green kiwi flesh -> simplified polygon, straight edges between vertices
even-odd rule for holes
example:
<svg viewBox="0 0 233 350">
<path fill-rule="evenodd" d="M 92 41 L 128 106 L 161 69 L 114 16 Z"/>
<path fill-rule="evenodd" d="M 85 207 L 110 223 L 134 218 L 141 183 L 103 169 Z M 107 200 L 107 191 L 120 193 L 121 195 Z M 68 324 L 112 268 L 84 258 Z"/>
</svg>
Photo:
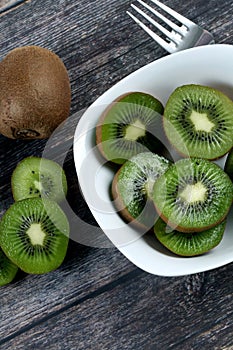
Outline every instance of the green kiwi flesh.
<svg viewBox="0 0 233 350">
<path fill-rule="evenodd" d="M 209 251 L 217 246 L 221 241 L 225 230 L 226 224 L 226 220 L 214 227 L 204 231 L 200 232 L 194 232 L 186 233 L 177 231 L 172 229 L 160 218 L 156 222 L 154 228 L 155 235 L 160 243 L 172 252 L 178 255 L 183 256 L 194 256 L 203 254 Z"/>
<path fill-rule="evenodd" d="M 224 169 L 227 174 L 228 174 L 232 181 L 233 181 L 233 148 L 229 153 L 227 157 Z"/>
<path fill-rule="evenodd" d="M 233 185 L 229 177 L 219 166 L 212 162 L 207 160 L 195 158 L 190 159 L 186 158 L 178 161 L 167 170 L 156 182 L 154 186 L 154 192 L 153 197 L 156 209 L 163 220 L 170 226 L 178 231 L 187 232 L 198 232 L 206 230 L 220 223 L 227 215 L 232 203 L 233 195 Z"/>
<path fill-rule="evenodd" d="M 164 147 L 155 135 L 158 133 L 158 126 L 161 122 L 164 109 L 162 103 L 156 98 L 149 94 L 140 92 L 132 92 L 122 95 L 109 105 L 101 116 L 96 129 L 96 143 L 102 155 L 108 160 L 120 164 L 122 164 L 136 154 L 147 151 L 151 151 L 159 154 Z"/>
<path fill-rule="evenodd" d="M 26 198 L 39 197 L 46 198 L 57 202 L 61 202 L 65 197 L 67 193 L 67 182 L 65 173 L 61 166 L 57 163 L 51 160 L 43 158 L 31 156 L 24 159 L 18 164 L 12 174 L 11 183 L 12 190 L 13 196 L 16 201 L 21 200 Z"/>
<path fill-rule="evenodd" d="M 66 254 L 69 238 L 69 224 L 65 214 L 56 202 L 45 199 L 37 198 L 29 198 L 14 203 L 4 214 L 0 223 L 0 240 L 1 248 L 9 259 L 22 270 L 27 273 L 34 274 L 41 274 L 49 272 L 58 268 L 63 261 Z"/>
<path fill-rule="evenodd" d="M 232 148 L 233 144 L 232 133 L 233 135 L 233 102 L 223 93 L 213 88 L 200 85 L 191 84 L 178 87 L 170 96 L 165 107 L 163 121 L 165 133 L 170 142 L 178 152 L 185 156 L 192 157 L 196 157 L 208 159 L 217 159 L 224 155 Z"/>
<path fill-rule="evenodd" d="M 1 248 L 0 250 L 0 286 L 3 286 L 12 282 L 16 275 L 18 270 L 18 267 L 6 256 L 2 250 Z"/>
<path fill-rule="evenodd" d="M 123 164 L 115 175 L 112 184 L 112 194 L 115 201 L 115 205 L 122 217 L 127 221 L 144 227 L 151 228 L 154 224 L 156 216 L 155 208 L 152 200 L 153 194 L 153 186 L 157 179 L 167 170 L 171 163 L 163 157 L 149 152 L 143 152 L 134 156 Z"/>
</svg>

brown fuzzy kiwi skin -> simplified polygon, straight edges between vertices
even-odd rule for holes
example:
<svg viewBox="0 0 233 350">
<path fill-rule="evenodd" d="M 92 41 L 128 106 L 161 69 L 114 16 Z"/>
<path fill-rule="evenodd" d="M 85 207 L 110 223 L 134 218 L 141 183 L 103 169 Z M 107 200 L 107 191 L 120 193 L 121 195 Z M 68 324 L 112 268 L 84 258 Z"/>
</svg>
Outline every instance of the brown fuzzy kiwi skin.
<svg viewBox="0 0 233 350">
<path fill-rule="evenodd" d="M 201 232 L 212 228 L 216 226 L 225 220 L 227 216 L 229 211 L 219 220 L 215 223 L 201 228 L 191 227 L 193 228 L 185 228 L 179 225 L 175 224 L 168 219 L 170 218 L 165 217 L 157 207 L 155 204 L 155 208 L 158 214 L 165 223 L 173 229 L 180 232 L 184 233 Z"/>
<path fill-rule="evenodd" d="M 148 227 L 147 227 L 142 223 L 138 221 L 131 215 L 127 209 L 121 196 L 118 190 L 118 177 L 120 173 L 121 169 L 120 167 L 114 176 L 111 187 L 111 191 L 112 197 L 114 201 L 114 205 L 119 214 L 126 223 L 130 223 L 132 225 L 136 228 L 142 230 L 148 230 Z"/>
<path fill-rule="evenodd" d="M 16 139 L 41 139 L 48 138 L 55 129 L 69 116 L 71 100 L 71 88 L 68 73 L 64 64 L 60 58 L 54 53 L 48 49 L 37 46 L 23 46 L 14 49 L 8 53 L 0 63 L 0 108 L 1 112 L 0 119 L 0 133 L 9 138 Z"/>
</svg>

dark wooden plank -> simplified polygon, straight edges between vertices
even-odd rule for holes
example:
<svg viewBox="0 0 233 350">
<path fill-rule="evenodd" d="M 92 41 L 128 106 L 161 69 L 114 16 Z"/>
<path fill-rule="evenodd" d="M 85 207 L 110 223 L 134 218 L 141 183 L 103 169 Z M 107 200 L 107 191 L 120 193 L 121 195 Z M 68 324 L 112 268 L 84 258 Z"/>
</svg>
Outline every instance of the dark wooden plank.
<svg viewBox="0 0 233 350">
<path fill-rule="evenodd" d="M 13 4 L 14 2 L 15 4 L 15 0 L 0 0 L 0 8 L 2 8 Z"/>
<path fill-rule="evenodd" d="M 115 283 L 111 283 L 86 297 L 81 303 L 77 301 L 64 311 L 62 316 L 54 314 L 50 320 L 45 317 L 44 321 L 18 337 L 4 344 L 4 349 L 10 349 L 14 346 L 18 349 L 33 349 L 34 347 L 50 349 L 69 349 L 90 350 L 94 349 L 109 350 L 129 349 L 134 350 L 142 349 L 149 350 L 171 349 L 194 350 L 232 349 L 233 344 L 232 333 L 233 308 L 231 275 L 233 271 L 233 265 L 219 269 L 218 274 L 215 270 L 209 273 L 207 278 L 204 274 L 199 274 L 185 278 L 158 278 L 145 274 L 133 272 L 121 278 Z M 224 312 L 227 306 L 228 312 Z M 52 330 L 49 335 L 48 329 Z"/>
<path fill-rule="evenodd" d="M 7 11 L 11 10 L 17 6 L 21 5 L 27 0 L 0 0 L 0 14 Z"/>
<path fill-rule="evenodd" d="M 45 348 L 56 349 L 176 349 L 217 349 L 232 346 L 232 306 L 231 302 L 232 286 L 232 264 L 222 268 L 202 274 L 176 278 L 165 278 L 149 275 L 136 268 L 115 249 L 86 247 L 71 241 L 69 252 L 65 262 L 59 270 L 44 276 L 27 276 L 20 273 L 16 282 L 1 289 L 0 344 L 5 349 Z M 158 46 L 126 16 L 125 12 L 131 1 L 116 0 L 74 1 L 62 0 L 58 2 L 32 0 L 2 15 L 0 23 L 0 60 L 10 50 L 16 46 L 34 44 L 47 47 L 57 53 L 63 60 L 67 67 L 70 76 L 72 89 L 72 103 L 71 114 L 86 108 L 104 91 L 122 78 L 141 66 L 165 55 L 165 51 Z M 176 0 L 164 2 L 212 31 L 217 42 L 231 43 L 233 36 L 232 18 L 233 10 L 232 1 L 218 2 L 200 0 L 181 2 Z M 12 202 L 10 186 L 10 177 L 13 169 L 20 159 L 31 154 L 42 155 L 47 141 L 35 141 L 28 143 L 21 141 L 12 141 L 0 136 L 0 162 L 1 166 L 0 183 L 1 198 L 0 216 Z M 69 203 L 79 219 L 90 223 L 90 236 L 95 223 L 80 193 L 73 163 L 72 151 L 66 152 L 71 148 L 73 133 L 77 120 L 72 117 L 69 132 L 55 138 L 49 150 L 50 157 L 60 160 L 66 154 L 64 166 L 67 171 L 70 190 Z M 75 214 L 72 225 L 74 238 L 78 227 Z M 108 245 L 102 237 L 96 245 Z"/>
<path fill-rule="evenodd" d="M 68 308 L 74 304 L 81 304 L 89 295 L 93 295 L 100 289 L 104 289 L 119 279 L 136 269 L 113 248 L 105 249 L 89 248 L 73 243 L 69 250 L 67 259 L 59 270 L 53 272 L 46 275 L 36 276 L 30 276 L 20 273 L 18 279 L 12 285 L 1 288 L 1 296 L 0 305 L 1 311 L 0 342 L 0 346 L 4 344 L 6 340 L 14 337 L 37 324 L 41 322 L 41 319 L 48 318 L 53 314 L 57 314 L 64 309 Z M 121 267 L 119 270 L 119 261 L 121 261 Z"/>
</svg>

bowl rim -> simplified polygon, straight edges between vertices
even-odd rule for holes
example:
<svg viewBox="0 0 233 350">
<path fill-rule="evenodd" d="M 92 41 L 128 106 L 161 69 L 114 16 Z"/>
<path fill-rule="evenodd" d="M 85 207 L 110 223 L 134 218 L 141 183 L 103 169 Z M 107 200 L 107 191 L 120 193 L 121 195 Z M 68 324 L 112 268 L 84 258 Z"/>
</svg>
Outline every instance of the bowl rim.
<svg viewBox="0 0 233 350">
<path fill-rule="evenodd" d="M 134 264 L 145 271 L 156 275 L 167 276 L 178 276 L 201 272 L 217 268 L 233 261 L 233 255 L 226 249 L 226 254 L 221 254 L 219 252 L 222 248 L 222 242 L 216 248 L 204 255 L 190 258 L 173 256 L 158 252 L 155 248 L 148 245 L 148 254 L 147 259 L 144 259 L 141 251 L 142 244 L 146 244 L 144 238 L 139 236 L 134 240 L 129 240 L 127 244 L 116 244 L 116 242 L 111 234 L 111 214 L 102 216 L 99 209 L 95 207 L 90 197 L 91 195 L 87 186 L 88 180 L 92 181 L 93 177 L 96 177 L 96 171 L 101 172 L 100 168 L 104 163 L 102 158 L 96 150 L 93 138 L 93 131 L 97 122 L 101 112 L 114 98 L 127 91 L 132 91 L 132 86 L 138 87 L 140 78 L 142 81 L 142 88 L 140 91 L 151 93 L 151 83 L 147 86 L 145 80 L 147 74 L 162 68 L 164 71 L 174 64 L 178 64 L 180 69 L 181 63 L 195 67 L 197 61 L 204 58 L 205 64 L 213 73 L 215 65 L 217 68 L 216 75 L 221 69 L 226 69 L 227 65 L 222 64 L 229 60 L 229 56 L 233 57 L 233 45 L 227 44 L 212 44 L 214 45 L 196 47 L 175 53 L 158 59 L 140 68 L 128 75 L 106 91 L 89 106 L 82 116 L 77 125 L 74 136 L 73 144 L 75 167 L 82 193 L 92 213 L 100 227 L 106 235 L 119 250 Z M 231 219 L 227 226 L 227 230 L 230 230 L 230 225 L 232 225 L 233 213 L 232 210 L 229 215 Z M 158 98 L 162 98 L 163 104 L 167 97 L 163 96 L 165 89 L 160 95 L 155 94 Z M 83 167 L 86 156 L 92 163 Z M 224 86 L 224 79 L 219 79 L 217 86 Z M 226 72 L 226 77 L 230 82 L 229 72 Z M 117 225 L 119 224 L 119 216 L 116 212 L 112 214 L 118 216 Z M 107 223 L 106 228 L 102 222 L 106 219 Z M 209 74 L 205 84 L 208 85 L 207 81 L 212 74 Z M 233 73 L 232 75 L 232 93 L 233 95 Z M 170 84 L 169 89 L 174 88 L 174 84 Z M 119 226 L 117 226 L 115 231 L 119 231 Z M 148 261 L 148 259 L 153 259 L 154 254 L 154 261 Z M 227 248 L 229 238 L 225 244 Z M 109 211 L 112 212 L 112 203 Z M 220 163 L 225 161 L 223 157 Z M 93 153 L 90 147 L 94 148 Z M 222 63 L 219 65 L 220 58 Z M 211 56 L 211 62 L 208 61 Z M 106 206 L 108 211 L 108 202 Z M 185 81 L 189 81 L 183 77 Z M 198 81 L 198 77 L 194 79 Z"/>
</svg>

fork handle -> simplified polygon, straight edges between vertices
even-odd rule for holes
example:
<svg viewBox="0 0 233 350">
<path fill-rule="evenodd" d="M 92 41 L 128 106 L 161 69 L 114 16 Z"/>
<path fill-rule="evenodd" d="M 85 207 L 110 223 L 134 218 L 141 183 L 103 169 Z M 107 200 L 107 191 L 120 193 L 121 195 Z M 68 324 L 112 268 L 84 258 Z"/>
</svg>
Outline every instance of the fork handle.
<svg viewBox="0 0 233 350">
<path fill-rule="evenodd" d="M 215 43 L 215 41 L 213 37 L 208 31 L 204 30 L 202 34 L 198 40 L 195 44 L 195 46 L 200 46 L 204 45 L 213 44 Z"/>
</svg>

